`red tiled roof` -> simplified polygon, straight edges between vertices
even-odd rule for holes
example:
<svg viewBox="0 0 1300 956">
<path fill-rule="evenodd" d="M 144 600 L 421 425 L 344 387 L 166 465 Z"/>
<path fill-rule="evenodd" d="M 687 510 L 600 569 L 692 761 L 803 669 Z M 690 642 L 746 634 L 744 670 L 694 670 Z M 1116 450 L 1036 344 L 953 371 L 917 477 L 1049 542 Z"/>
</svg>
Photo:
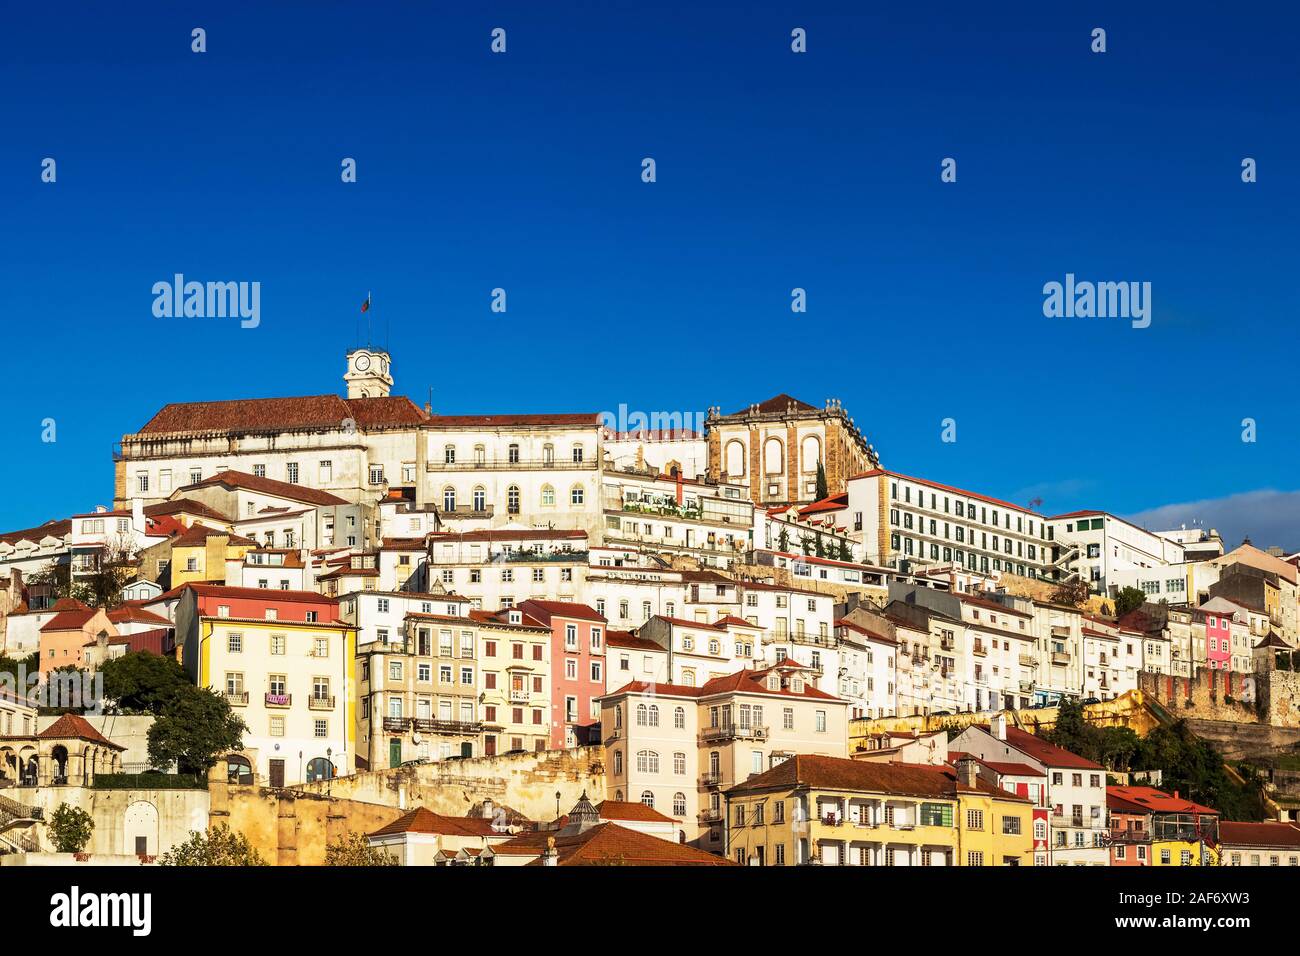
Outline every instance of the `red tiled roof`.
<svg viewBox="0 0 1300 956">
<path fill-rule="evenodd" d="M 139 434 L 194 432 L 228 432 L 317 428 L 344 430 L 349 420 L 362 429 L 420 424 L 427 419 L 425 413 L 406 397 L 387 397 L 344 399 L 336 395 L 311 396 L 167 404 L 139 430 Z"/>
<path fill-rule="evenodd" d="M 665 648 L 648 639 L 640 638 L 627 631 L 615 631 L 611 630 L 606 633 L 606 644 L 610 646 L 623 647 L 648 651 L 666 652 Z"/>
<path fill-rule="evenodd" d="M 493 821 L 485 818 L 455 817 L 437 814 L 423 807 L 418 807 L 369 835 L 375 837 L 408 833 L 417 833 L 468 836 L 482 836 L 503 835 L 493 828 Z"/>
<path fill-rule="evenodd" d="M 0 533 L 0 543 L 5 543 L 13 545 L 23 540 L 38 542 L 48 536 L 62 538 L 71 534 L 72 527 L 70 518 L 60 520 L 52 520 L 33 528 L 10 532 Z"/>
<path fill-rule="evenodd" d="M 307 503 L 326 506 L 347 504 L 346 500 L 325 491 L 233 470 L 227 470 L 186 488 L 198 488 L 222 485 Z"/>
<path fill-rule="evenodd" d="M 849 790 L 876 793 L 955 798 L 959 792 L 968 790 L 951 767 L 891 762 L 883 763 L 817 755 L 795 754 L 776 766 L 728 789 L 729 794 L 774 789 L 784 789 L 804 785 L 820 789 Z M 1006 800 L 1029 803 L 1028 798 L 1019 797 L 995 787 L 983 780 L 977 780 L 975 790 Z"/>
<path fill-rule="evenodd" d="M 792 405 L 797 412 L 817 412 L 822 410 L 810 404 L 794 398 L 786 393 L 781 393 L 756 404 L 759 414 L 772 413 L 784 413 Z M 752 411 L 752 407 L 747 407 L 732 413 L 728 417 L 733 417 L 749 415 Z"/>
<path fill-rule="evenodd" d="M 520 609 L 534 617 L 548 627 L 552 618 L 574 619 L 605 623 L 605 618 L 592 608 L 584 604 L 569 602 L 530 599 L 519 603 Z"/>
<path fill-rule="evenodd" d="M 1042 518 L 1042 515 L 1026 507 L 963 489 L 879 468 L 856 475 L 851 476 L 849 480 L 886 476 L 892 477 L 920 484 L 959 496 L 978 500 Z"/>
<path fill-rule="evenodd" d="M 586 531 L 578 530 L 548 529 L 508 529 L 504 528 L 479 530 L 463 532 L 432 532 L 430 538 L 436 542 L 463 542 L 533 540 L 566 540 L 587 539 Z"/>
<path fill-rule="evenodd" d="M 198 597 L 206 597 L 256 600 L 265 601 L 269 604 L 284 602 L 297 602 L 331 604 L 337 604 L 339 600 L 313 591 L 283 590 L 229 586 L 217 584 L 191 582 L 181 586 L 176 592 L 191 589 Z"/>
<path fill-rule="evenodd" d="M 36 735 L 40 739 L 75 738 L 109 746 L 118 750 L 128 749 L 106 738 L 82 716 L 68 713 L 62 716 L 47 728 Z"/>
<path fill-rule="evenodd" d="M 230 521 L 229 516 L 198 500 L 182 497 L 151 505 L 144 506 L 143 511 L 147 518 L 160 518 L 184 513 L 219 521 Z"/>
<path fill-rule="evenodd" d="M 1276 847 L 1295 849 L 1300 847 L 1300 829 L 1293 824 L 1281 822 L 1239 822 L 1221 821 L 1219 825 L 1219 837 L 1221 845 L 1267 848 Z"/>
<path fill-rule="evenodd" d="M 557 864 L 561 866 L 601 866 L 615 864 L 634 866 L 736 866 L 733 861 L 677 842 L 671 841 L 607 822 L 598 824 L 580 832 L 539 831 L 526 834 L 492 848 L 495 855 L 539 855 L 530 865 L 541 865 L 540 855 L 545 851 L 549 839 L 554 838 Z"/>
<path fill-rule="evenodd" d="M 830 701 L 840 701 L 840 699 L 815 688 L 810 682 L 805 681 L 802 693 L 797 693 L 789 689 L 775 690 L 768 689 L 762 678 L 768 671 L 785 667 L 800 668 L 806 666 L 794 661 L 784 661 L 770 667 L 757 670 L 743 670 L 710 680 L 701 686 L 690 686 L 656 682 L 632 681 L 608 695 L 628 693 L 643 693 L 648 691 L 661 696 L 705 697 L 728 692 L 788 697 L 797 697 Z"/>
<path fill-rule="evenodd" d="M 205 545 L 207 538 L 215 536 L 228 536 L 228 545 L 256 547 L 257 542 L 249 538 L 219 529 L 196 523 L 172 542 L 172 548 L 199 547 Z"/>
<path fill-rule="evenodd" d="M 107 612 L 109 620 L 115 624 L 128 622 L 135 623 L 149 623 L 170 626 L 172 622 L 166 618 L 144 608 L 138 602 L 127 602 Z"/>
<path fill-rule="evenodd" d="M 55 608 L 58 612 L 40 628 L 41 632 L 70 630 L 79 630 L 96 615 L 99 609 L 90 607 L 72 599 L 63 599 L 56 603 Z M 71 607 L 59 608 L 66 600 L 76 606 Z"/>
<path fill-rule="evenodd" d="M 1218 814 L 1217 810 L 1201 805 L 1180 797 L 1176 797 L 1148 786 L 1107 786 L 1106 790 L 1108 807 L 1112 810 L 1164 813 Z"/>
<path fill-rule="evenodd" d="M 1061 748 L 1016 727 L 1006 726 L 1006 743 L 1048 767 L 1057 768 L 1096 770 L 1105 770 L 1101 766 Z M 984 730 L 988 730 L 987 725 L 978 725 Z"/>
</svg>

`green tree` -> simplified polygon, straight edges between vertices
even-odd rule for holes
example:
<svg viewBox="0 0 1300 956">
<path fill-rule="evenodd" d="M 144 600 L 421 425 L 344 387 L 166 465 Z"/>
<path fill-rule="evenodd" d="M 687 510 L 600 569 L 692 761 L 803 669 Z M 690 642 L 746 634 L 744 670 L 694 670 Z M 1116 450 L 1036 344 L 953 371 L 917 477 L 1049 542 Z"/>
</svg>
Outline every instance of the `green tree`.
<svg viewBox="0 0 1300 956">
<path fill-rule="evenodd" d="M 812 538 L 805 532 L 801 534 L 800 542 L 802 551 L 805 556 L 812 556 Z"/>
<path fill-rule="evenodd" d="M 175 761 L 179 772 L 203 776 L 215 765 L 220 756 L 242 748 L 242 735 L 247 729 L 243 721 L 233 713 L 225 698 L 211 690 L 184 685 L 165 706 L 148 731 L 148 753 L 150 761 L 163 768 Z"/>
<path fill-rule="evenodd" d="M 828 485 L 824 466 L 820 458 L 817 463 L 816 482 L 816 498 L 821 501 L 829 496 Z"/>
<path fill-rule="evenodd" d="M 346 836 L 326 847 L 326 866 L 356 867 L 363 866 L 396 866 L 397 862 L 395 858 L 380 848 L 371 846 L 363 835 L 355 832 L 349 832 Z"/>
<path fill-rule="evenodd" d="M 94 828 L 93 819 L 85 810 L 63 803 L 53 813 L 48 824 L 49 833 L 58 853 L 80 853 L 89 842 Z"/>
<path fill-rule="evenodd" d="M 853 562 L 853 555 L 851 547 L 846 540 L 839 541 L 839 550 L 838 557 L 840 561 Z"/>
<path fill-rule="evenodd" d="M 1127 614 L 1143 606 L 1146 600 L 1146 595 L 1141 589 L 1129 586 L 1122 589 L 1116 597 L 1114 610 L 1117 618 L 1122 618 Z"/>
<path fill-rule="evenodd" d="M 815 539 L 815 555 L 820 558 L 826 558 L 826 553 L 822 535 L 818 533 Z"/>
<path fill-rule="evenodd" d="M 173 658 L 157 655 L 147 651 L 130 653 L 105 663 L 101 670 L 104 683 L 104 693 L 122 712 L 161 715 L 176 696 L 191 685 L 183 668 Z"/>
<path fill-rule="evenodd" d="M 230 830 L 227 824 L 223 823 L 204 832 L 193 832 L 188 840 L 163 854 L 158 863 L 163 866 L 266 866 L 264 860 L 243 834 Z"/>
<path fill-rule="evenodd" d="M 789 534 L 787 529 L 783 527 L 782 528 L 778 537 L 778 550 L 784 552 L 788 552 L 789 548 Z"/>
</svg>

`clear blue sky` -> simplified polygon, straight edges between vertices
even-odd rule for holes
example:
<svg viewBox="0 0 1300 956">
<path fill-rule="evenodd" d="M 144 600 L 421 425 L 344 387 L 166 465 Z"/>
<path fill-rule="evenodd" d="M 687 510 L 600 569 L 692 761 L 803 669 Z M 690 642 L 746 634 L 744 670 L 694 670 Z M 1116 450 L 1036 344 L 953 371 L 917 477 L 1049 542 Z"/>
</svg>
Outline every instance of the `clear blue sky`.
<svg viewBox="0 0 1300 956">
<path fill-rule="evenodd" d="M 816 404 L 838 396 L 892 468 L 1022 502 L 1040 496 L 1048 514 L 1089 506 L 1124 514 L 1190 501 L 1233 534 L 1300 547 L 1297 496 L 1268 494 L 1243 511 L 1222 511 L 1240 493 L 1297 489 L 1294 371 L 1300 94 L 1293 48 L 1297 15 L 1280 5 L 1225 13 L 1221 4 L 813 4 L 650 4 L 642 2 L 465 5 L 359 1 L 347 4 L 8 4 L 0 34 L 0 270 L 8 319 L 4 426 L 13 456 L 0 478 L 0 528 L 18 528 L 111 498 L 111 445 L 166 402 L 337 391 L 363 297 L 372 289 L 377 329 L 388 325 L 398 391 L 443 412 L 734 409 L 784 391 Z M 1122 320 L 1044 319 L 1041 286 L 1065 276 L 1153 283 L 1153 325 L 1140 331 Z M 261 282 L 261 327 L 245 331 L 233 320 L 154 318 L 150 288 L 178 271 L 193 279 Z M 958 183 L 940 183 L 940 160 L 958 159 Z M 490 289 L 507 289 L 508 313 L 489 312 Z M 808 54 L 789 51 L 793 27 L 808 29 Z M 341 158 L 357 158 L 358 183 L 340 182 Z M 507 29 L 508 53 L 490 54 L 489 32 Z M 42 158 L 58 160 L 58 183 L 40 183 Z M 207 29 L 208 53 L 189 52 L 193 27 Z M 1259 183 L 1240 182 L 1245 156 L 1258 159 Z M 794 286 L 808 290 L 807 314 L 788 308 Z M 655 157 L 659 182 L 641 183 L 640 161 Z M 1107 53 L 1089 52 L 1094 26 L 1107 29 Z M 1241 442 L 1242 418 L 1258 420 L 1258 442 Z M 940 442 L 941 420 L 957 420 L 957 443 Z M 40 442 L 45 417 L 57 419 L 58 442 Z"/>
</svg>

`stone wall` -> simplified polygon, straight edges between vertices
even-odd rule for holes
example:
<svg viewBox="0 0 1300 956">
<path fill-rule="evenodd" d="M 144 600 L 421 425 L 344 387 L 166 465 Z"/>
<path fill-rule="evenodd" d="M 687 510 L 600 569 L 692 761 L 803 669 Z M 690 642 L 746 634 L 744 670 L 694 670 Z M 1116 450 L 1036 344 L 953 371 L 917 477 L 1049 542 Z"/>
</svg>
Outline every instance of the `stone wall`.
<svg viewBox="0 0 1300 956">
<path fill-rule="evenodd" d="M 324 865 L 327 846 L 342 839 L 350 832 L 370 833 L 397 819 L 403 812 L 393 807 L 365 803 L 347 799 L 246 785 L 233 785 L 214 779 L 209 783 L 212 799 L 209 823 L 213 828 L 225 823 L 233 831 L 243 834 L 267 864 L 280 866 Z"/>
<path fill-rule="evenodd" d="M 1139 689 L 1165 707 L 1175 717 L 1241 724 L 1264 723 L 1262 707 L 1257 709 L 1256 703 L 1262 689 L 1260 679 L 1267 676 L 1202 669 L 1191 677 L 1143 672 L 1139 674 Z"/>
<path fill-rule="evenodd" d="M 136 836 L 146 837 L 148 855 L 155 856 L 186 840 L 192 831 L 205 829 L 209 816 L 209 791 L 200 789 L 180 790 L 137 789 L 117 790 L 100 790 L 84 787 L 44 787 L 5 791 L 6 795 L 28 805 L 40 807 L 47 821 L 62 803 L 77 807 L 90 814 L 94 827 L 86 853 L 111 855 L 134 854 Z M 51 851 L 53 846 L 46 826 L 38 823 L 32 830 L 42 850 Z"/>
<path fill-rule="evenodd" d="M 556 795 L 559 791 L 561 812 L 567 812 L 585 791 L 595 804 L 605 799 L 604 750 L 600 745 L 563 750 L 446 761 L 360 773 L 328 782 L 320 781 L 295 787 L 299 793 L 320 795 L 329 792 L 336 797 L 407 810 L 421 805 L 440 814 L 460 816 L 485 798 L 509 807 L 532 820 L 546 821 L 555 818 Z"/>
</svg>

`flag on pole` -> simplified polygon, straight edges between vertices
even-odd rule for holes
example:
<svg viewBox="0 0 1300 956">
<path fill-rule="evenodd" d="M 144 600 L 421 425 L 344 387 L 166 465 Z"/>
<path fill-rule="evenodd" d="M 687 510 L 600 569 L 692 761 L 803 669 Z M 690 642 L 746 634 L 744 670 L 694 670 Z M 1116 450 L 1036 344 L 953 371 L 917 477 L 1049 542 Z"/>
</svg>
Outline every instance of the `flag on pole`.
<svg viewBox="0 0 1300 956">
<path fill-rule="evenodd" d="M 369 292 L 367 298 L 361 307 L 361 312 L 364 313 L 368 311 L 371 305 L 371 296 Z"/>
</svg>

